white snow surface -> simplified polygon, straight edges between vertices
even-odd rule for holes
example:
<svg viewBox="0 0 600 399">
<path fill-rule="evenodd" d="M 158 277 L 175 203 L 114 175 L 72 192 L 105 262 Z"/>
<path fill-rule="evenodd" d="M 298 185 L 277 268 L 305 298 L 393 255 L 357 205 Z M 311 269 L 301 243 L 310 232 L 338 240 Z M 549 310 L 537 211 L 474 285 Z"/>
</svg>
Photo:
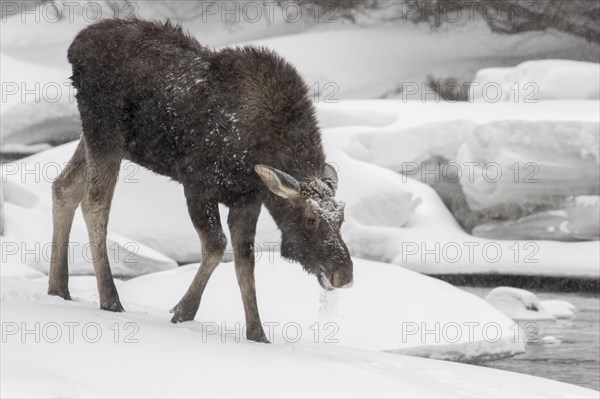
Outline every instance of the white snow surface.
<svg viewBox="0 0 600 399">
<path fill-rule="evenodd" d="M 420 323 L 469 320 L 482 323 L 492 320 L 502 327 L 503 335 L 510 321 L 480 299 L 442 282 L 392 266 L 356 260 L 357 282 L 352 290 L 336 291 L 338 308 L 330 312 L 322 310 L 317 283 L 297 268 L 275 257 L 272 262 L 262 258 L 257 265 L 258 298 L 263 320 L 283 326 L 298 323 L 293 328 L 273 327 L 273 345 L 246 343 L 235 323 L 243 323 L 242 305 L 231 264 L 223 264 L 217 269 L 206 290 L 196 321 L 176 325 L 170 324 L 168 311 L 188 285 L 198 265 L 192 265 L 116 283 L 127 312 L 118 314 L 99 310 L 94 278 L 90 277 L 71 277 L 72 302 L 45 295 L 46 278 L 19 276 L 1 278 L 1 302 L 4 331 L 1 362 L 2 397 L 71 397 L 184 396 L 215 397 L 247 396 L 286 397 L 290 396 L 499 397 L 594 397 L 598 392 L 558 382 L 486 368 L 380 352 L 373 349 L 408 346 L 401 343 L 400 323 L 409 320 Z M 326 329 L 322 323 L 317 340 L 306 322 L 329 322 L 339 326 L 338 330 Z M 436 347 L 434 334 L 429 333 L 424 342 Z M 23 335 L 24 328 L 39 332 L 36 344 L 36 332 Z M 326 339 L 337 339 L 340 343 L 327 343 Z M 503 347 L 512 341 L 489 346 Z M 508 345 L 514 350 L 521 344 Z M 336 301 L 325 300 L 329 306 Z"/>
</svg>

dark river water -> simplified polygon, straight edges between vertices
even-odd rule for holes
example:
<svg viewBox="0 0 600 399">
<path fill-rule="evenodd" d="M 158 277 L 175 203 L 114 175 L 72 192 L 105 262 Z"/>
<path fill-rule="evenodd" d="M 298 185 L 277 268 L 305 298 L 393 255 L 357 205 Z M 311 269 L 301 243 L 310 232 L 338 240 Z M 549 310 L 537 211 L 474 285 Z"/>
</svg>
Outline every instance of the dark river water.
<svg viewBox="0 0 600 399">
<path fill-rule="evenodd" d="M 505 370 L 538 376 L 569 383 L 593 389 L 600 390 L 600 297 L 596 294 L 586 294 L 566 293 L 529 290 L 535 293 L 540 300 L 555 299 L 567 301 L 576 306 L 577 310 L 575 317 L 571 319 L 564 319 L 553 322 L 540 322 L 539 334 L 540 338 L 549 336 L 557 338 L 545 344 L 541 343 L 530 343 L 526 345 L 526 353 L 509 358 L 483 362 L 479 365 Z M 460 287 L 466 291 L 473 293 L 484 298 L 492 288 Z"/>
</svg>

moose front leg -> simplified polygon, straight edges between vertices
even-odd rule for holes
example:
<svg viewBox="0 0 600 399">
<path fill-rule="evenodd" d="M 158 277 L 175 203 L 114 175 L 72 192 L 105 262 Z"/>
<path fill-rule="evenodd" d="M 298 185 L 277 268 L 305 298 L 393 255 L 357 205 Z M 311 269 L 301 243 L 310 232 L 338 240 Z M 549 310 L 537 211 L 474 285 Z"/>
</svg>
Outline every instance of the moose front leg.
<svg viewBox="0 0 600 399">
<path fill-rule="evenodd" d="M 177 323 L 193 320 L 198 310 L 203 292 L 212 273 L 220 263 L 225 250 L 227 241 L 221 226 L 217 201 L 212 201 L 208 202 L 186 189 L 185 191 L 190 215 L 194 226 L 201 240 L 202 252 L 201 265 L 188 290 L 184 296 L 179 302 L 171 311 L 174 315 L 170 322 Z"/>
<path fill-rule="evenodd" d="M 231 207 L 229 212 L 228 221 L 234 253 L 235 270 L 242 297 L 245 314 L 246 324 L 246 335 L 248 340 L 265 343 L 269 342 L 265 335 L 258 311 L 254 274 L 255 265 L 254 250 L 254 242 L 258 217 L 261 209 L 261 202 L 257 200 L 253 201 Z"/>
</svg>

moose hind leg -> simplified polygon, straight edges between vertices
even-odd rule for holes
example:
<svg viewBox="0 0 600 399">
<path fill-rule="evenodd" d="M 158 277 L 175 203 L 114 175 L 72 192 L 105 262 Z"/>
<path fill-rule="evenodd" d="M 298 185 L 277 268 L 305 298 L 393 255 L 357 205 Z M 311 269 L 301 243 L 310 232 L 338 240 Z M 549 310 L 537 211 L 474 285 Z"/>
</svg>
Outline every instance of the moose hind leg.
<svg viewBox="0 0 600 399">
<path fill-rule="evenodd" d="M 68 288 L 68 244 L 70 232 L 75 212 L 81 201 L 84 193 L 86 160 L 83 138 L 67 166 L 52 184 L 52 193 L 53 205 L 52 209 L 53 225 L 53 244 L 51 248 L 51 255 L 48 294 L 59 296 L 65 299 L 70 299 L 70 294 Z"/>
<path fill-rule="evenodd" d="M 106 242 L 107 228 L 111 204 L 120 166 L 120 157 L 116 154 L 100 156 L 87 149 L 87 163 L 86 184 L 82 204 L 82 209 L 88 232 L 93 262 L 98 288 L 101 309 L 117 312 L 123 311 L 112 275 L 107 252 Z"/>
<path fill-rule="evenodd" d="M 197 197 L 194 193 L 184 187 L 190 215 L 195 228 L 201 240 L 202 252 L 201 265 L 190 286 L 186 293 L 176 306 L 171 311 L 174 315 L 170 322 L 177 323 L 193 320 L 198 310 L 203 292 L 213 272 L 220 263 L 226 247 L 226 238 L 221 226 L 218 205 L 216 201 L 207 201 Z"/>
<path fill-rule="evenodd" d="M 232 243 L 234 254 L 235 269 L 238 283 L 241 293 L 245 313 L 246 325 L 246 339 L 258 342 L 269 343 L 264 331 L 258 310 L 254 274 L 255 265 L 254 248 L 254 242 L 257 222 L 261 208 L 261 202 L 257 200 L 250 203 L 239 206 L 232 207 L 229 212 L 228 223 L 232 239 Z"/>
</svg>

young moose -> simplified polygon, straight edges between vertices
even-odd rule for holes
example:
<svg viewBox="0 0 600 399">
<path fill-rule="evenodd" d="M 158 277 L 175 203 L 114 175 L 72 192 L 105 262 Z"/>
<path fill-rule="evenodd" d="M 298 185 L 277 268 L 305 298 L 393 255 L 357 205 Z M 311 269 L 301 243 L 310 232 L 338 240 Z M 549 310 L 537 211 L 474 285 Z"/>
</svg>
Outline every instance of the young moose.
<svg viewBox="0 0 600 399">
<path fill-rule="evenodd" d="M 295 69 L 276 54 L 262 48 L 248 47 L 215 51 L 202 46 L 176 26 L 137 20 L 106 20 L 90 26 L 79 33 L 68 50 L 83 130 L 82 138 L 69 164 L 53 185 L 53 247 L 49 280 L 49 293 L 69 300 L 67 246 L 74 213 L 80 202 L 90 238 L 101 309 L 118 312 L 123 310 L 111 273 L 106 246 L 106 238 L 110 207 L 121 160 L 125 158 L 183 184 L 190 217 L 201 241 L 202 264 L 186 293 L 174 308 L 172 323 L 194 320 L 205 287 L 212 273 L 221 261 L 226 245 L 226 238 L 221 227 L 218 204 L 222 203 L 229 207 L 228 221 L 234 252 L 236 274 L 243 300 L 249 340 L 267 342 L 257 308 L 254 275 L 254 243 L 257 220 L 263 203 L 267 207 L 282 233 L 281 255 L 300 263 L 307 272 L 316 275 L 323 288 L 342 287 L 351 284 L 353 266 L 348 250 L 340 235 L 340 227 L 343 221 L 343 203 L 336 201 L 337 173 L 326 161 L 320 135 L 307 87 Z"/>
</svg>

